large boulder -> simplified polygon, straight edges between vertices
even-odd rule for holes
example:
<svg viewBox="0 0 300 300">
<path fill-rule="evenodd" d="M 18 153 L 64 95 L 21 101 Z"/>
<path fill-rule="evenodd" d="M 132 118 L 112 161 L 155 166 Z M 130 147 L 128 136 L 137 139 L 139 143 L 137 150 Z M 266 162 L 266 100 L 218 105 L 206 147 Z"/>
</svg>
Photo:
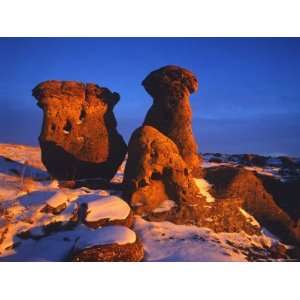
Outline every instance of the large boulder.
<svg viewBox="0 0 300 300">
<path fill-rule="evenodd" d="M 125 170 L 124 179 L 125 190 L 124 197 L 129 201 L 136 212 L 140 214 L 149 213 L 161 206 L 163 202 L 170 200 L 175 202 L 174 206 L 179 207 L 185 204 L 191 205 L 199 203 L 201 199 L 198 188 L 194 182 L 191 172 L 182 158 L 176 145 L 172 140 L 153 127 L 149 126 L 144 126 L 139 128 L 133 133 L 129 143 L 128 152 L 128 158 Z"/>
<path fill-rule="evenodd" d="M 116 129 L 117 123 L 113 112 L 113 108 L 120 98 L 117 93 L 112 93 L 109 89 L 93 84 L 85 84 L 73 81 L 47 81 L 40 84 L 33 89 L 33 95 L 38 101 L 38 106 L 42 108 L 44 115 L 43 124 L 39 140 L 42 152 L 42 160 L 51 175 L 60 180 L 64 180 L 88 178 L 102 178 L 108 181 L 113 177 L 124 158 L 127 150 L 127 147 L 123 139 Z"/>
<path fill-rule="evenodd" d="M 194 175 L 198 177 L 201 175 L 201 159 L 198 153 L 198 147 L 192 132 L 192 113 L 190 105 L 189 96 L 198 89 L 198 82 L 195 76 L 189 71 L 177 66 L 166 66 L 152 72 L 144 79 L 142 83 L 147 92 L 153 97 L 153 104 L 149 110 L 144 121 L 144 125 L 149 125 L 154 127 L 171 139 L 177 145 L 180 154 L 187 165 L 193 172 Z"/>
<path fill-rule="evenodd" d="M 225 199 L 229 199 L 229 201 L 240 201 L 240 207 L 257 219 L 261 225 L 287 242 L 297 242 L 298 239 L 295 232 L 296 228 L 296 222 L 275 202 L 276 193 L 273 193 L 267 183 L 269 181 L 265 179 L 265 183 L 252 171 L 247 170 L 241 167 L 221 166 L 206 169 L 205 178 L 214 186 L 210 193 L 221 202 Z"/>
</svg>

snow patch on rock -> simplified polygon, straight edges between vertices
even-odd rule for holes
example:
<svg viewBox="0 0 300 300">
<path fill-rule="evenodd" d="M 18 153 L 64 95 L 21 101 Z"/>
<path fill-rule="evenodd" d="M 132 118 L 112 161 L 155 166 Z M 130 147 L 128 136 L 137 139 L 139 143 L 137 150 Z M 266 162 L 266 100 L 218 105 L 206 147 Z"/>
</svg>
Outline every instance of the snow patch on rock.
<svg viewBox="0 0 300 300">
<path fill-rule="evenodd" d="M 258 227 L 260 227 L 260 225 L 258 221 L 251 215 L 244 210 L 245 209 L 239 208 L 240 211 L 251 225 Z"/>
<path fill-rule="evenodd" d="M 105 219 L 109 219 L 110 221 L 117 220 L 123 220 L 127 218 L 130 212 L 130 208 L 128 204 L 124 200 L 119 197 L 115 196 L 107 196 L 109 197 L 104 197 L 88 203 L 86 221 L 89 222 L 95 222 L 99 220 Z"/>
<path fill-rule="evenodd" d="M 87 230 L 86 228 L 82 228 L 82 230 L 78 231 L 81 235 L 79 240 L 77 244 L 76 243 L 76 248 L 83 249 L 89 248 L 95 246 L 116 244 L 120 245 L 131 244 L 136 241 L 136 236 L 135 232 L 125 226 L 111 225 L 112 226 L 107 226 L 93 230 L 91 229 Z"/>
<path fill-rule="evenodd" d="M 201 178 L 194 178 L 194 180 L 198 188 L 200 194 L 204 196 L 206 198 L 206 202 L 211 203 L 215 201 L 214 197 L 209 193 L 210 187 L 211 189 L 211 184 L 208 183 L 205 179 Z"/>
<path fill-rule="evenodd" d="M 264 235 L 258 236 L 250 236 L 243 232 L 235 233 L 216 233 L 207 228 L 190 225 L 179 225 L 169 222 L 149 222 L 137 216 L 135 219 L 134 229 L 141 238 L 144 248 L 146 261 L 247 261 L 247 254 L 245 250 L 255 247 L 262 253 L 265 251 L 265 247 L 270 247 L 277 242 Z"/>
<path fill-rule="evenodd" d="M 155 208 L 152 212 L 156 213 L 160 213 L 164 212 L 169 211 L 173 208 L 177 206 L 175 202 L 172 200 L 166 199 L 168 200 L 163 201 L 159 206 Z"/>
</svg>

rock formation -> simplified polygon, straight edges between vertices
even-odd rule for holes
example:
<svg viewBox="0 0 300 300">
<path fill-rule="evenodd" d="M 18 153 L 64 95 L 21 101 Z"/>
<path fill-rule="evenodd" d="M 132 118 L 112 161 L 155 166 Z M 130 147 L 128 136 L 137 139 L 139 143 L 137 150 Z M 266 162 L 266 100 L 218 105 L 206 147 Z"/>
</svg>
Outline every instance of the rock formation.
<svg viewBox="0 0 300 300">
<path fill-rule="evenodd" d="M 144 125 L 149 125 L 154 127 L 171 139 L 177 146 L 182 157 L 190 169 L 192 169 L 194 176 L 200 176 L 201 172 L 201 160 L 198 152 L 197 145 L 192 132 L 192 113 L 189 100 L 189 95 L 198 90 L 198 82 L 195 76 L 189 71 L 180 67 L 174 66 L 166 66 L 152 72 L 146 77 L 142 83 L 147 92 L 153 97 L 153 104 L 145 117 Z"/>
<path fill-rule="evenodd" d="M 236 200 L 218 201 L 210 203 L 198 187 L 195 180 L 186 164 L 182 158 L 177 147 L 174 142 L 152 126 L 143 126 L 135 131 L 130 140 L 128 148 L 128 160 L 126 166 L 124 177 L 125 191 L 123 197 L 128 200 L 136 213 L 142 215 L 145 219 L 155 221 L 169 221 L 179 224 L 193 224 L 199 226 L 211 228 L 216 232 L 238 232 L 242 230 L 250 234 L 258 234 L 260 229 L 256 224 L 254 225 L 245 217 L 240 209 L 241 205 L 240 199 Z M 175 204 L 169 206 L 170 202 Z"/>
<path fill-rule="evenodd" d="M 284 210 L 279 207 L 274 199 L 276 199 L 276 189 L 272 192 L 271 188 L 268 187 L 268 183 L 271 179 L 260 180 L 261 176 L 257 177 L 254 172 L 242 168 L 226 166 L 207 168 L 205 177 L 214 187 L 211 192 L 214 196 L 222 201 L 225 199 L 231 199 L 231 201 L 240 201 L 240 207 L 242 208 L 253 216 L 258 220 L 260 224 L 287 242 L 293 242 L 297 241 L 296 232 L 296 223 Z M 269 188 L 266 191 L 266 186 Z"/>
<path fill-rule="evenodd" d="M 113 108 L 119 100 L 119 95 L 107 89 L 94 84 L 84 84 L 79 82 L 69 81 L 47 81 L 40 84 L 33 89 L 33 95 L 38 101 L 38 106 L 42 108 L 44 115 L 42 130 L 39 139 L 42 152 L 42 160 L 51 175 L 60 180 L 64 180 L 88 178 L 103 178 L 109 181 L 114 175 L 125 156 L 127 147 L 123 139 L 116 129 L 117 123 L 113 113 Z"/>
<path fill-rule="evenodd" d="M 186 164 L 180 155 L 177 147 L 173 141 L 152 126 L 144 126 L 139 128 L 133 133 L 129 143 L 128 152 L 128 159 L 125 170 L 124 178 L 124 182 L 126 189 L 124 197 L 129 200 L 136 212 L 140 214 L 148 213 L 161 205 L 164 201 L 173 200 L 178 207 L 185 203 L 189 205 L 197 204 L 202 199 L 198 197 L 199 191 L 193 180 L 193 178 Z"/>
</svg>

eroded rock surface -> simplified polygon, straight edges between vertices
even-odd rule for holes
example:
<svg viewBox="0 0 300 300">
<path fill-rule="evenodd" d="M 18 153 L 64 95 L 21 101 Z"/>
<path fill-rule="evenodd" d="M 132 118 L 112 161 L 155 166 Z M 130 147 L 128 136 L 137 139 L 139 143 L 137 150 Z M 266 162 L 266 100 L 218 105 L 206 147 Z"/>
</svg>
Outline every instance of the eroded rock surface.
<svg viewBox="0 0 300 300">
<path fill-rule="evenodd" d="M 33 89 L 33 95 L 38 101 L 38 106 L 42 108 L 44 115 L 43 124 L 39 140 L 42 152 L 42 161 L 52 176 L 61 180 L 89 178 L 103 178 L 109 180 L 113 177 L 124 158 L 127 150 L 127 147 L 123 139 L 116 129 L 117 123 L 113 113 L 113 108 L 120 98 L 117 93 L 112 93 L 109 89 L 93 84 L 85 84 L 73 81 L 47 81 L 40 84 Z"/>
<path fill-rule="evenodd" d="M 124 194 L 125 198 L 129 200 L 136 212 L 141 214 L 149 212 L 158 207 L 165 201 L 169 199 L 175 201 L 176 205 L 180 206 L 185 203 L 189 205 L 197 204 L 202 199 L 198 197 L 199 191 L 193 180 L 193 178 L 186 164 L 180 155 L 177 147 L 173 141 L 153 127 L 149 126 L 144 126 L 136 130 L 133 134 L 130 140 L 128 150 L 128 159 L 125 170 L 124 179 L 126 190 Z"/>
<path fill-rule="evenodd" d="M 248 220 L 240 209 L 242 204 L 239 198 L 237 201 L 220 201 L 211 202 L 197 185 L 195 180 L 192 175 L 190 170 L 182 158 L 176 145 L 167 137 L 153 127 L 149 126 L 143 126 L 135 131 L 130 140 L 128 150 L 128 159 L 125 171 L 124 178 L 125 189 L 124 198 L 128 200 L 136 213 L 141 215 L 148 220 L 155 221 L 169 221 L 179 224 L 191 224 L 199 226 L 211 228 L 216 232 L 237 232 L 244 231 L 250 234 L 258 234 L 260 230 L 260 226 Z M 169 205 L 164 208 L 164 203 L 173 201 L 174 205 Z"/>
<path fill-rule="evenodd" d="M 171 139 L 177 145 L 180 154 L 187 165 L 193 172 L 195 176 L 201 176 L 201 159 L 198 154 L 198 148 L 192 132 L 192 113 L 190 105 L 189 96 L 198 89 L 198 82 L 195 76 L 189 71 L 180 67 L 174 66 L 167 66 L 151 72 L 142 83 L 147 92 L 153 97 L 153 104 L 149 110 L 144 121 L 144 125 L 149 125 L 154 127 Z"/>
<path fill-rule="evenodd" d="M 240 206 L 258 220 L 260 224 L 268 229 L 273 233 L 284 239 L 285 241 L 292 242 L 297 241 L 296 232 L 296 224 L 286 212 L 278 206 L 270 189 L 267 190 L 262 180 L 256 176 L 254 172 L 237 167 L 223 166 L 221 167 L 215 167 L 206 169 L 206 179 L 213 184 L 212 194 L 220 201 L 227 199 L 230 201 L 240 201 Z"/>
</svg>

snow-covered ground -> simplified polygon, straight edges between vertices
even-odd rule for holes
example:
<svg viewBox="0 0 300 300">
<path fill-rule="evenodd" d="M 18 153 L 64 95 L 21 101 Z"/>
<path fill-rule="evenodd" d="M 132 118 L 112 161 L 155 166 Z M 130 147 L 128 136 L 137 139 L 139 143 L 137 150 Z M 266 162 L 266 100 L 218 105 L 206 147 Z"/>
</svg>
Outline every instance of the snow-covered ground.
<svg viewBox="0 0 300 300">
<path fill-rule="evenodd" d="M 219 154 L 206 153 L 202 155 L 203 159 L 203 167 L 207 168 L 219 166 L 242 166 L 246 169 L 257 172 L 257 173 L 262 175 L 271 176 L 282 181 L 285 181 L 296 177 L 300 177 L 300 158 L 290 157 L 287 158 L 283 157 L 269 157 L 257 156 L 259 157 L 256 161 L 250 162 L 244 159 L 244 155 Z M 285 163 L 287 159 L 289 163 Z"/>
<path fill-rule="evenodd" d="M 116 197 L 117 191 L 105 190 L 92 190 L 84 187 L 76 189 L 60 188 L 57 181 L 50 179 L 40 160 L 40 152 L 38 148 L 19 145 L 10 145 L 0 144 L 0 261 L 62 261 L 67 260 L 72 250 L 79 246 L 83 246 L 114 242 L 121 244 L 134 242 L 136 238 L 134 230 L 145 248 L 145 261 L 242 261 L 249 260 L 249 256 L 268 257 L 269 249 L 279 244 L 278 240 L 266 234 L 259 236 L 249 236 L 244 233 L 216 233 L 206 228 L 201 228 L 194 226 L 178 225 L 168 222 L 149 222 L 138 216 L 135 217 L 133 231 L 125 227 L 119 226 L 110 226 L 97 229 L 88 228 L 82 222 L 78 222 L 79 208 L 86 203 L 88 220 L 93 221 L 103 218 L 111 220 L 127 218 L 129 207 L 121 198 Z M 209 184 L 204 180 L 198 180 L 197 184 L 209 203 L 214 201 L 209 192 Z M 168 210 L 176 204 L 169 198 L 158 210 L 163 211 Z M 124 170 L 124 163 L 114 178 L 114 182 L 122 182 Z M 252 222 L 257 221 L 245 212 L 246 217 Z M 55 209 L 55 213 L 51 212 L 48 208 Z"/>
<path fill-rule="evenodd" d="M 140 217 L 136 217 L 135 229 L 137 233 L 142 239 L 146 255 L 145 259 L 148 261 L 248 261 L 250 254 L 259 256 L 263 255 L 267 256 L 267 249 L 277 245 L 278 241 L 264 235 L 258 236 L 250 236 L 243 232 L 239 233 L 215 233 L 211 230 L 207 228 L 200 228 L 196 226 L 188 225 L 176 225 L 170 222 L 147 222 Z"/>
</svg>

